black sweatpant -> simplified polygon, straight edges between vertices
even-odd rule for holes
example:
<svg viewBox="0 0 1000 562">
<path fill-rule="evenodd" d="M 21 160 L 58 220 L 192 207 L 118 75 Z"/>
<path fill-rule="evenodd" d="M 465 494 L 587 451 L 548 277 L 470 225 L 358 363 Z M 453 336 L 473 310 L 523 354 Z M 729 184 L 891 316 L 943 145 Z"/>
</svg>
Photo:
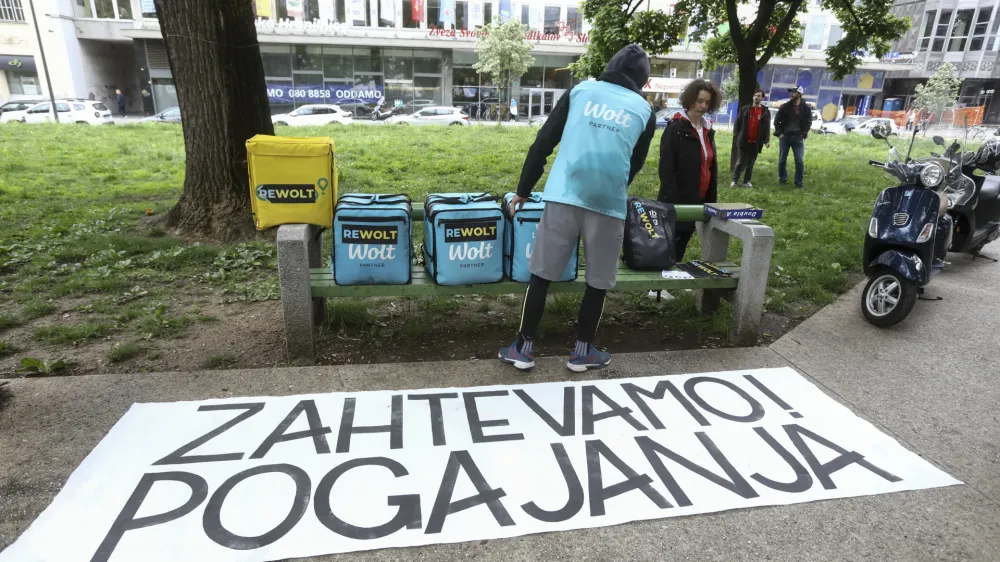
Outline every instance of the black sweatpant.
<svg viewBox="0 0 1000 562">
<path fill-rule="evenodd" d="M 534 339 L 539 325 L 543 316 L 548 288 L 551 282 L 534 274 L 532 274 L 523 304 L 521 324 L 518 335 L 518 346 L 522 344 L 525 339 Z M 605 299 L 607 291 L 587 285 L 578 314 L 578 341 L 591 343 L 595 337 L 603 311 Z"/>
</svg>

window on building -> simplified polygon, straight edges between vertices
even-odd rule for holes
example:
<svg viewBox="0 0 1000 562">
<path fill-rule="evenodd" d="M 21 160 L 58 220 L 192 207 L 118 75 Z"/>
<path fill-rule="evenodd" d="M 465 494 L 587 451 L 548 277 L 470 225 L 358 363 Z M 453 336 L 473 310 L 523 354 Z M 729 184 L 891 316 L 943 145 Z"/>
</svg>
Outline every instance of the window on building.
<svg viewBox="0 0 1000 562">
<path fill-rule="evenodd" d="M 993 8 L 980 8 L 973 31 L 969 51 L 982 51 L 988 30 L 990 20 L 993 13 Z"/>
<path fill-rule="evenodd" d="M 583 19 L 582 14 L 578 8 L 574 7 L 567 7 L 566 25 L 575 33 L 578 34 L 582 33 L 582 27 Z"/>
<path fill-rule="evenodd" d="M 525 4 L 521 6 L 521 21 L 522 25 L 529 25 L 530 19 L 530 9 L 532 8 Z"/>
<path fill-rule="evenodd" d="M 926 51 L 930 48 L 930 43 L 933 32 L 935 21 L 937 13 L 936 10 L 926 11 L 924 15 L 924 28 L 919 49 L 921 51 Z"/>
<path fill-rule="evenodd" d="M 484 25 L 488 25 L 492 23 L 492 19 L 493 13 L 492 14 L 493 7 L 493 3 L 487 2 L 484 7 Z"/>
<path fill-rule="evenodd" d="M 1000 29 L 1000 13 L 995 19 L 993 25 L 986 47 L 989 50 L 996 51 L 1000 50 L 1000 35 L 998 35 L 998 29 Z"/>
<path fill-rule="evenodd" d="M 322 50 L 321 46 L 296 45 L 294 48 L 293 59 L 293 70 L 298 71 L 322 71 L 323 67 Z"/>
<path fill-rule="evenodd" d="M 383 52 L 383 60 L 384 76 L 387 81 L 400 80 L 410 81 L 413 77 L 413 54 L 411 50 L 407 49 L 385 49 Z"/>
<path fill-rule="evenodd" d="M 843 28 L 838 25 L 831 25 L 828 40 L 827 46 L 832 47 L 836 45 L 843 37 Z"/>
<path fill-rule="evenodd" d="M 24 22 L 24 12 L 21 4 L 21 0 L 0 0 L 0 21 Z"/>
<path fill-rule="evenodd" d="M 387 27 L 391 28 L 395 27 L 395 3 L 391 1 L 382 0 L 377 2 L 378 16 L 378 27 Z"/>
<path fill-rule="evenodd" d="M 455 29 L 470 29 L 469 20 L 469 1 L 460 0 L 460 1 L 455 2 Z"/>
<path fill-rule="evenodd" d="M 282 45 L 260 45 L 261 56 L 266 77 L 291 77 L 292 73 L 292 65 L 290 55 L 289 47 Z"/>
<path fill-rule="evenodd" d="M 950 27 L 953 10 L 942 10 L 937 24 L 932 46 L 932 50 L 935 52 L 942 52 L 944 49 L 946 39 L 948 35 L 948 31 Z"/>
<path fill-rule="evenodd" d="M 428 75 L 441 75 L 443 64 L 441 51 L 434 50 L 421 51 L 423 50 L 414 50 L 413 55 L 414 74 L 419 75 L 423 74 Z"/>
<path fill-rule="evenodd" d="M 543 33 L 548 34 L 556 34 L 560 33 L 559 24 L 561 8 L 557 6 L 556 7 L 550 6 L 544 6 Z"/>
<path fill-rule="evenodd" d="M 307 21 L 311 21 L 317 19 L 321 19 L 319 0 L 277 0 L 277 17 L 280 19 L 299 19 Z"/>
<path fill-rule="evenodd" d="M 948 47 L 948 52 L 964 52 L 971 29 L 973 16 L 976 10 L 960 10 L 957 14 L 952 31 Z"/>
<path fill-rule="evenodd" d="M 821 50 L 826 26 L 826 16 L 815 16 L 811 17 L 805 34 L 805 49 L 810 50 Z"/>
<path fill-rule="evenodd" d="M 403 0 L 402 4 L 403 18 L 403 28 L 420 28 L 420 21 L 413 18 L 413 0 Z"/>
<path fill-rule="evenodd" d="M 323 46 L 323 69 L 325 78 L 328 80 L 332 79 L 353 81 L 353 53 L 351 47 L 341 47 Z"/>
<path fill-rule="evenodd" d="M 24 72 L 10 71 L 4 71 L 6 77 L 8 86 L 11 94 L 32 95 L 41 95 L 41 90 L 37 74 Z"/>
<path fill-rule="evenodd" d="M 426 3 L 427 27 L 429 28 L 440 29 L 441 11 L 440 0 L 427 0 Z"/>
</svg>

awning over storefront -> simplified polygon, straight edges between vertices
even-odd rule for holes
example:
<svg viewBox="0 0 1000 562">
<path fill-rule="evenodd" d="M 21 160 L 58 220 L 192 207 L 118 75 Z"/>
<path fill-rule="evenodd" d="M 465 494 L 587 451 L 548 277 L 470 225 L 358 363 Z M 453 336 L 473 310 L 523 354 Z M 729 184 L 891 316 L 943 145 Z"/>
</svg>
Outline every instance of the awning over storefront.
<svg viewBox="0 0 1000 562">
<path fill-rule="evenodd" d="M 36 73 L 36 65 L 33 57 L 26 55 L 6 55 L 0 54 L 0 71 L 14 71 Z"/>
</svg>

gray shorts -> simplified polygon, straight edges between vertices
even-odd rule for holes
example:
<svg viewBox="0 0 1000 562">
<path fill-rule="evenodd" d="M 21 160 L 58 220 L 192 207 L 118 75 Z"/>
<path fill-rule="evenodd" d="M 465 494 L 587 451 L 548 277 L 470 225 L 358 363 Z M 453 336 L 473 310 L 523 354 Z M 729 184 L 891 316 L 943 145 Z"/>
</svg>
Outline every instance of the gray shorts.
<svg viewBox="0 0 1000 562">
<path fill-rule="evenodd" d="M 550 281 L 560 279 L 573 253 L 578 248 L 579 238 L 583 238 L 586 267 L 586 283 L 597 289 L 610 289 L 615 286 L 619 259 L 623 244 L 624 228 L 623 220 L 579 207 L 552 202 L 547 202 L 535 235 L 535 247 L 529 265 L 531 273 Z"/>
</svg>

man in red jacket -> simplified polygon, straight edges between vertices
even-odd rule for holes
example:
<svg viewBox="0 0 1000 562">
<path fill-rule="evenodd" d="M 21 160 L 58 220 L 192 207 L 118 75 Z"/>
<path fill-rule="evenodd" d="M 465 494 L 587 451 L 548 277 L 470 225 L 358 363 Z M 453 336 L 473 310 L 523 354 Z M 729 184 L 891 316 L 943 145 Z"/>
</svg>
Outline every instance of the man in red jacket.
<svg viewBox="0 0 1000 562">
<path fill-rule="evenodd" d="M 771 126 L 770 112 L 762 106 L 764 91 L 758 88 L 754 93 L 752 105 L 745 106 L 740 110 L 735 122 L 733 142 L 737 144 L 737 160 L 730 187 L 737 187 L 742 172 L 744 176 L 742 186 L 750 189 L 754 166 L 758 156 L 765 146 L 769 147 L 770 130 Z"/>
</svg>

